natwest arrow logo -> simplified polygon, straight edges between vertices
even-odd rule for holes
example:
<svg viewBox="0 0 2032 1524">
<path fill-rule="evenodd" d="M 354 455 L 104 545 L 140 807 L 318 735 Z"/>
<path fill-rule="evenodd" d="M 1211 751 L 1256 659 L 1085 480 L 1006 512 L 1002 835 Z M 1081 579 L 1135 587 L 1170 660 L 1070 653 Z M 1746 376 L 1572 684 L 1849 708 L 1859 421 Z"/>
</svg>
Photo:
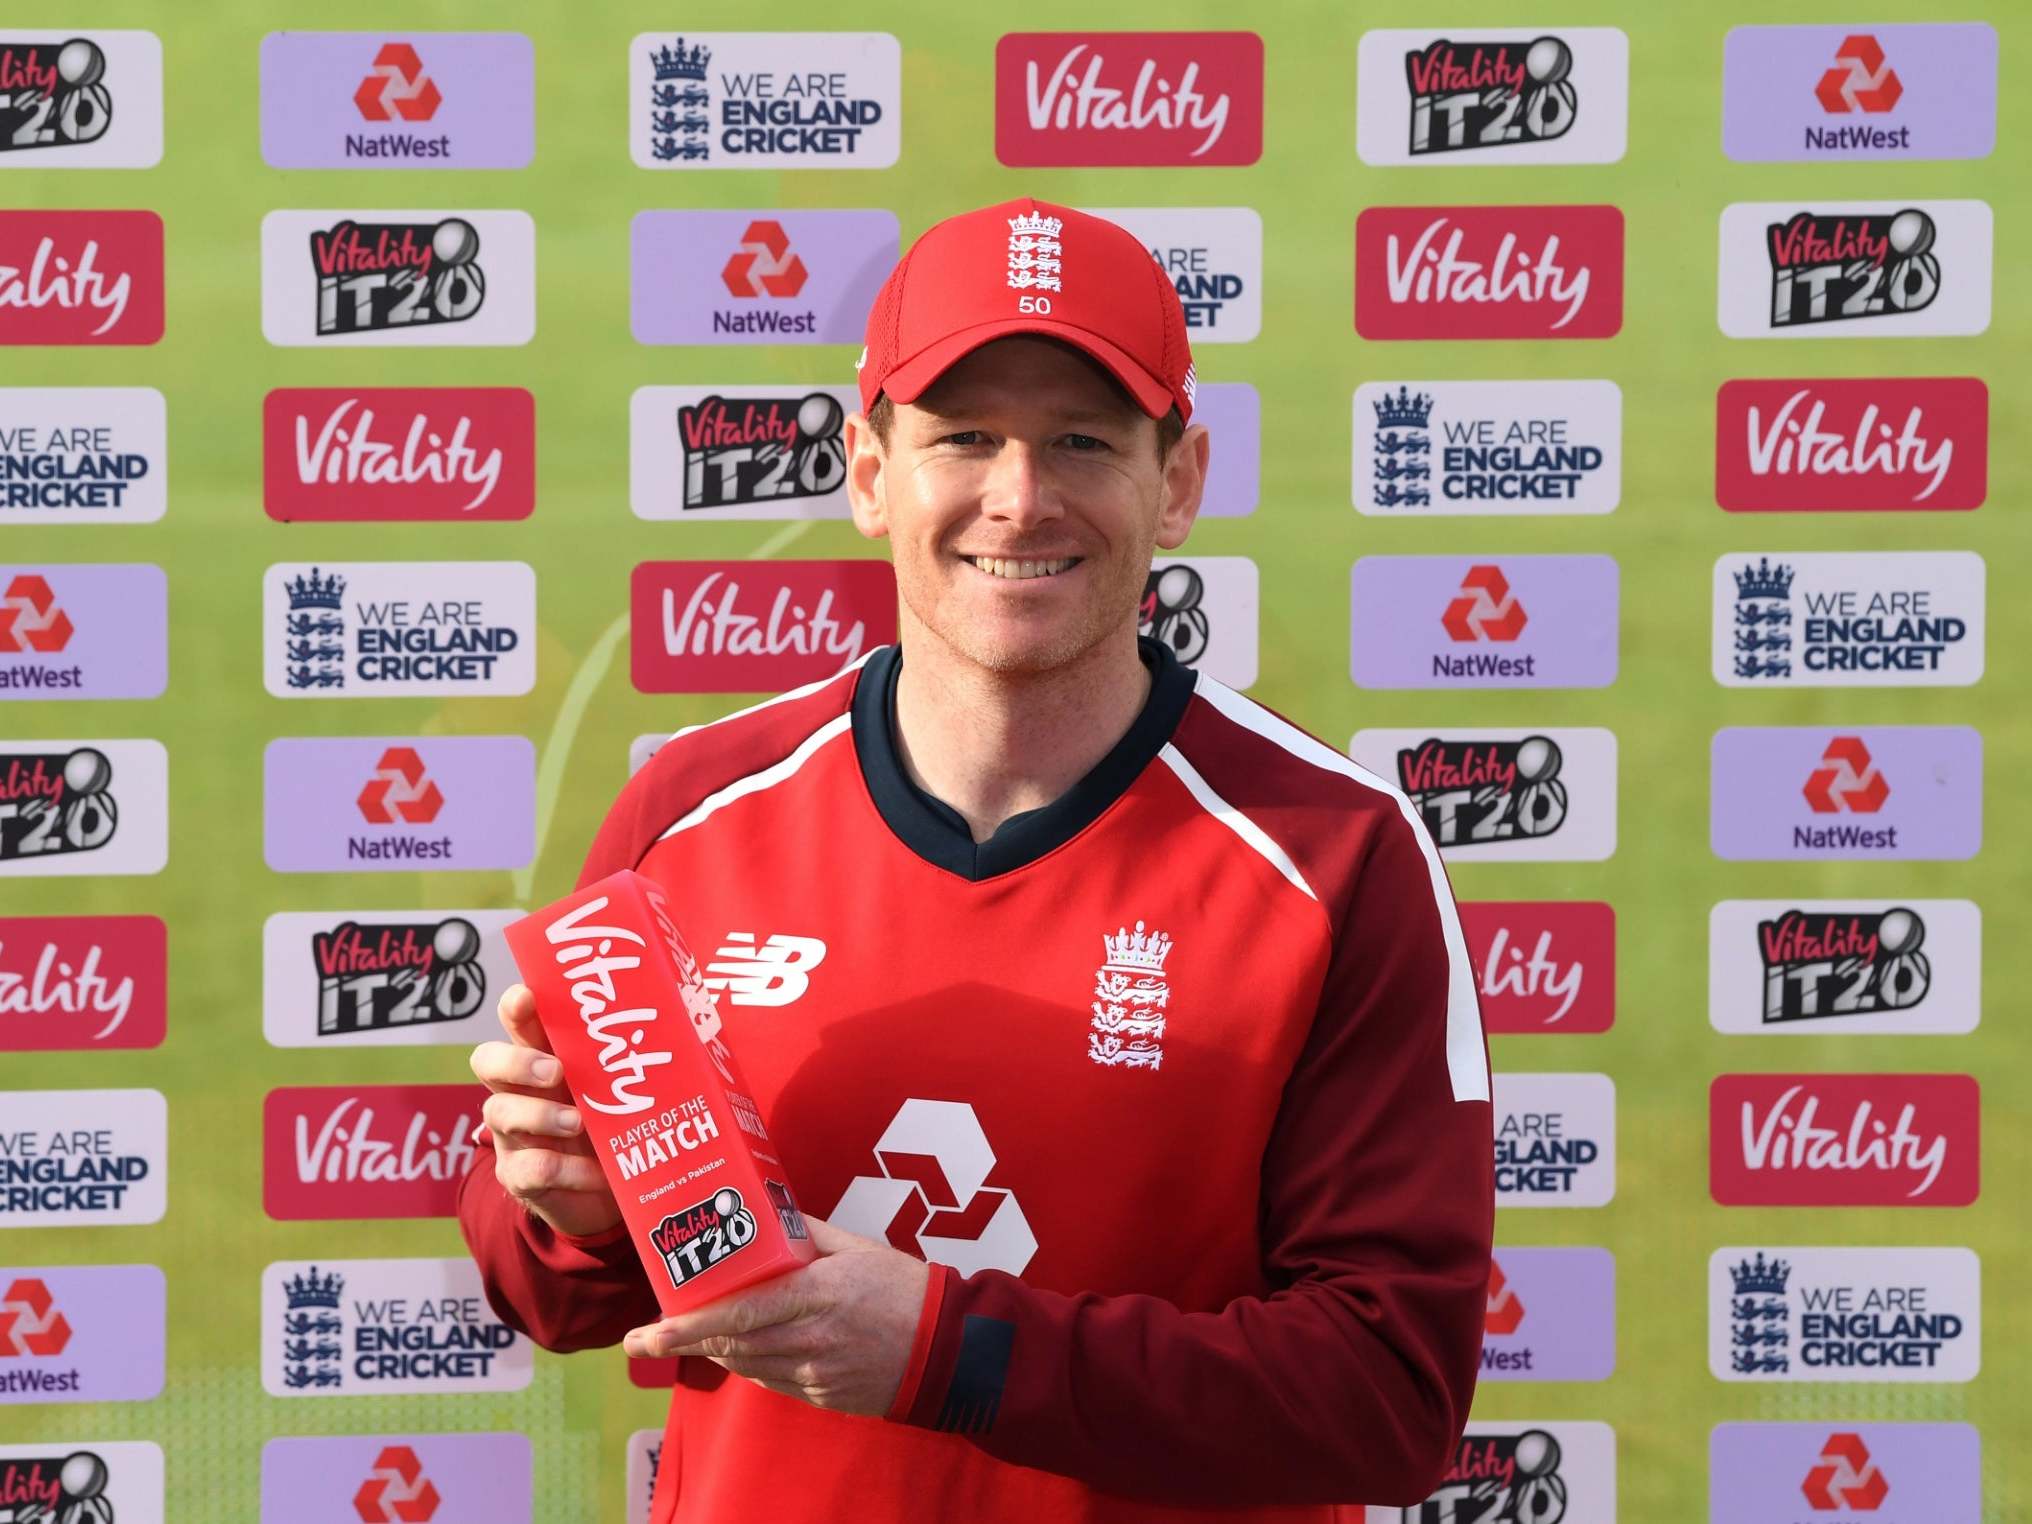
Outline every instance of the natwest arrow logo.
<svg viewBox="0 0 2032 1524">
<path fill-rule="evenodd" d="M 353 1500 L 355 1511 L 364 1524 L 409 1524 L 433 1519 L 441 1500 L 432 1482 L 422 1474 L 421 1463 L 412 1448 L 404 1444 L 383 1447 L 367 1480 L 362 1483 Z"/>
<path fill-rule="evenodd" d="M 376 769 L 356 800 L 363 818 L 373 824 L 394 824 L 398 821 L 422 825 L 434 821 L 445 800 L 435 783 L 427 778 L 420 756 L 413 747 L 392 747 L 385 749 Z"/>
<path fill-rule="evenodd" d="M 1862 34 L 1848 36 L 1836 53 L 1836 64 L 1824 73 L 1814 91 L 1823 109 L 1830 114 L 1864 113 L 1881 114 L 1892 111 L 1902 94 L 1902 85 L 1896 73 L 1888 65 L 1882 50 L 1874 35 Z"/>
<path fill-rule="evenodd" d="M 24 1277 L 12 1282 L 0 1300 L 0 1359 L 27 1356 L 53 1356 L 61 1353 L 69 1342 L 72 1331 L 62 1312 L 56 1309 L 45 1283 L 39 1279 Z"/>
<path fill-rule="evenodd" d="M 379 122 L 394 121 L 426 122 L 432 119 L 442 99 L 436 85 L 424 74 L 422 62 L 412 45 L 406 42 L 385 43 L 375 57 L 373 66 L 356 91 L 355 102 L 364 120 Z"/>
<path fill-rule="evenodd" d="M 729 293 L 738 298 L 771 297 L 795 298 L 803 289 L 808 273 L 799 256 L 791 250 L 781 222 L 759 218 L 749 224 L 736 251 L 722 268 L 721 277 Z"/>
<path fill-rule="evenodd" d="M 1523 1320 L 1525 1310 L 1523 1303 L 1509 1283 L 1500 1263 L 1492 1260 L 1485 1315 L 1485 1333 L 1491 1335 L 1509 1335 L 1515 1333 Z"/>
<path fill-rule="evenodd" d="M 1859 1433 L 1837 1433 L 1830 1436 L 1820 1456 L 1820 1463 L 1810 1470 L 1801 1488 L 1811 1507 L 1817 1511 L 1876 1512 L 1890 1490 L 1888 1481 L 1874 1463 Z"/>
<path fill-rule="evenodd" d="M 1528 623 L 1526 611 L 1513 594 L 1500 568 L 1492 564 L 1472 566 L 1462 581 L 1460 595 L 1448 604 L 1441 620 L 1454 642 L 1497 641 L 1515 641 Z"/>
<path fill-rule="evenodd" d="M 51 653 L 64 651 L 73 632 L 71 621 L 55 604 L 53 592 L 44 577 L 34 574 L 22 574 L 12 579 L 0 601 L 0 654 L 12 654 L 30 651 Z"/>
<path fill-rule="evenodd" d="M 1802 790 L 1813 812 L 1877 814 L 1890 793 L 1890 784 L 1876 767 L 1861 737 L 1849 736 L 1831 739 L 1822 757 L 1823 766 L 1812 771 Z"/>
</svg>

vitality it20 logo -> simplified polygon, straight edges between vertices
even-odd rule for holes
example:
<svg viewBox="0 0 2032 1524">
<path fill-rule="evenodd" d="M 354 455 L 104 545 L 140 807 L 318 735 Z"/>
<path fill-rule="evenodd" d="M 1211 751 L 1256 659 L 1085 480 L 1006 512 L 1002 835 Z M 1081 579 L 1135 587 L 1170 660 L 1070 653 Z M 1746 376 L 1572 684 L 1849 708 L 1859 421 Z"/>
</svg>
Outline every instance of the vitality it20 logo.
<svg viewBox="0 0 2032 1524">
<path fill-rule="evenodd" d="M 153 740 L 18 742 L 0 754 L 0 875 L 152 874 L 164 868 L 168 855 L 166 751 Z"/>
<path fill-rule="evenodd" d="M 1402 1508 L 1369 1506 L 1365 1524 L 1614 1524 L 1616 1488 L 1615 1434 L 1607 1424 L 1591 1422 L 1512 1422 L 1474 1421 L 1457 1440 L 1445 1474 L 1431 1495 L 1421 1503 Z"/>
<path fill-rule="evenodd" d="M 1245 557 L 1204 557 L 1169 559 L 1160 556 L 1147 577 L 1138 615 L 1138 634 L 1166 644 L 1181 663 L 1204 670 L 1221 682 L 1239 690 L 1255 683 L 1258 665 L 1258 571 L 1253 561 Z"/>
<path fill-rule="evenodd" d="M 518 345 L 534 334 L 534 227 L 525 213 L 509 211 L 459 212 L 277 212 L 263 219 L 263 328 L 270 342 L 282 345 Z"/>
<path fill-rule="evenodd" d="M 0 35 L 0 167 L 148 168 L 160 162 L 162 141 L 162 52 L 158 36 L 147 31 L 31 31 L 10 29 Z"/>
<path fill-rule="evenodd" d="M 1353 759 L 1403 788 L 1442 853 L 1491 860 L 1603 860 L 1614 853 L 1616 828 L 1616 745 L 1612 733 L 1598 729 L 1464 730 L 1440 734 L 1410 730 L 1367 730 L 1357 733 L 1350 749 Z"/>
<path fill-rule="evenodd" d="M 1737 337 L 1970 335 L 1988 328 L 1991 301 L 1992 219 L 1989 205 L 1977 201 L 1853 202 L 1804 207 L 1785 203 L 1738 203 L 1722 213 L 1718 317 L 1723 333 Z"/>
<path fill-rule="evenodd" d="M 1628 45 L 1625 33 L 1613 28 L 1576 28 L 1557 31 L 1476 28 L 1472 33 L 1389 29 L 1364 32 L 1359 46 L 1358 151 L 1364 163 L 1375 165 L 1475 163 L 1597 163 L 1619 161 L 1625 149 L 1628 84 Z"/>
<path fill-rule="evenodd" d="M 1976 904 L 1963 900 L 1850 900 L 1722 901 L 1712 908 L 1709 931 L 1709 1000 L 1711 1025 L 1720 1032 L 1787 1035 L 1957 1034 L 1973 1031 L 1981 1019 L 1981 916 Z"/>
<path fill-rule="evenodd" d="M 492 996 L 516 979 L 499 934 L 520 913 L 512 909 L 437 911 L 363 910 L 277 913 L 266 919 L 263 937 L 264 1033 L 271 1044 L 283 1047 L 471 1043 L 496 1033 Z"/>
<path fill-rule="evenodd" d="M 631 504 L 638 518 L 655 519 L 706 517 L 734 519 L 785 519 L 847 516 L 843 420 L 860 402 L 851 388 L 737 387 L 643 387 L 631 399 Z"/>
</svg>

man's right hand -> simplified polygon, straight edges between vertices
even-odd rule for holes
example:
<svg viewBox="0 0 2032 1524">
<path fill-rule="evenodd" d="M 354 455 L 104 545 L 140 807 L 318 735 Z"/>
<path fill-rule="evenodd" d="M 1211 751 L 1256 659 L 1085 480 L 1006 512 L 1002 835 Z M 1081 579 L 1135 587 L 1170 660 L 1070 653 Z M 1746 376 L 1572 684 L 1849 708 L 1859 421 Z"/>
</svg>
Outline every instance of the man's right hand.
<svg viewBox="0 0 2032 1524">
<path fill-rule="evenodd" d="M 529 987 L 518 983 L 504 990 L 497 1009 L 510 1040 L 479 1043 L 470 1056 L 472 1071 L 491 1090 L 481 1114 L 494 1142 L 496 1177 L 511 1197 L 558 1232 L 573 1236 L 593 1236 L 621 1223 L 620 1208 L 584 1134 L 581 1117 L 562 1081 L 561 1064 L 550 1052 Z"/>
</svg>

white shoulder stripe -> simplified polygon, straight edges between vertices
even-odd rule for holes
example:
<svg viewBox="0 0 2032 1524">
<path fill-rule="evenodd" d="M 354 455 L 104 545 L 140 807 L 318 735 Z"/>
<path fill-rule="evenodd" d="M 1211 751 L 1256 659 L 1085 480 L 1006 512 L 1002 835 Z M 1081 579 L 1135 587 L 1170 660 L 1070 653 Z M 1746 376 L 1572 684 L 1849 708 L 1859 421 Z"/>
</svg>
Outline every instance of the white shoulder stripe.
<svg viewBox="0 0 2032 1524">
<path fill-rule="evenodd" d="M 1292 884 L 1307 896 L 1317 901 L 1317 896 L 1284 850 L 1252 820 L 1221 797 L 1173 744 L 1167 743 L 1159 753 L 1160 759 L 1175 773 L 1203 807 L 1218 821 L 1269 862 Z"/>
<path fill-rule="evenodd" d="M 871 650 L 829 677 L 812 682 L 707 722 L 680 728 L 666 739 L 674 739 L 740 718 L 778 704 L 804 698 L 821 690 L 864 665 L 881 647 Z"/>
<path fill-rule="evenodd" d="M 1428 877 L 1442 924 L 1449 962 L 1446 1049 L 1454 1100 L 1489 1100 L 1491 1089 L 1477 998 L 1476 979 L 1453 897 L 1437 849 L 1411 801 L 1400 789 L 1202 672 L 1197 674 L 1196 692 L 1227 718 L 1277 745 L 1300 760 L 1347 777 L 1392 798 L 1411 827 L 1428 866 Z"/>
<path fill-rule="evenodd" d="M 688 813 L 661 833 L 660 840 L 699 824 L 723 807 L 739 799 L 775 786 L 791 777 L 827 743 L 850 729 L 852 717 L 848 710 L 839 714 L 804 740 L 791 754 L 767 768 L 739 779 L 710 794 Z"/>
</svg>

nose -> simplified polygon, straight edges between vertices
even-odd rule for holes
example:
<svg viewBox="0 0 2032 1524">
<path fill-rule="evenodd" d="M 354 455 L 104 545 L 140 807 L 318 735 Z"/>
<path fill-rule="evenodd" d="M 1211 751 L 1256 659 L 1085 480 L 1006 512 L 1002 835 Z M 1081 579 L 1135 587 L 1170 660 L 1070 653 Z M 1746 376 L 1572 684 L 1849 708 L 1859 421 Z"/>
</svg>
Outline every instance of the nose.
<svg viewBox="0 0 2032 1524">
<path fill-rule="evenodd" d="M 1045 465 L 1043 449 L 1027 441 L 1009 437 L 994 456 L 982 487 L 981 510 L 985 516 L 1006 523 L 1019 532 L 1063 516 L 1063 507 Z"/>
</svg>

